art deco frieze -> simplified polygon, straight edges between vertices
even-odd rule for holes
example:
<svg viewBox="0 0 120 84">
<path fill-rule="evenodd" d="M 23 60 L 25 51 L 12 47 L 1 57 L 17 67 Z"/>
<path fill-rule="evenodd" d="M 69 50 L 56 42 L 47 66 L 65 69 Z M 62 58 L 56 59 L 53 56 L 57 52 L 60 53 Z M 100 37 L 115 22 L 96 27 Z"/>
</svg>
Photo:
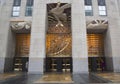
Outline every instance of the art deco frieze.
<svg viewBox="0 0 120 84">
<path fill-rule="evenodd" d="M 49 4 L 47 5 L 48 17 L 48 28 L 47 33 L 71 33 L 71 11 L 70 13 L 71 9 L 71 4 L 67 3 L 63 3 L 57 2 L 59 3 L 55 3 Z"/>
<path fill-rule="evenodd" d="M 11 30 L 15 31 L 16 32 L 21 32 L 30 31 L 31 29 L 31 21 L 22 21 L 18 22 L 20 21 L 14 21 L 16 22 L 11 22 L 10 24 Z"/>
<path fill-rule="evenodd" d="M 71 45 L 73 43 L 71 42 L 72 38 L 71 40 L 71 35 L 69 34 L 61 34 L 63 35 L 59 34 L 55 35 L 56 34 L 47 34 L 46 38 L 47 36 L 46 43 L 46 53 L 48 57 L 70 57 L 72 54 L 71 46 L 72 47 Z"/>
<path fill-rule="evenodd" d="M 88 32 L 94 32 L 92 31 L 102 33 L 107 30 L 108 26 L 108 20 L 94 20 L 90 21 L 87 21 L 86 23 L 86 27 Z"/>
<path fill-rule="evenodd" d="M 87 25 L 86 23 L 87 29 L 100 28 L 108 28 L 108 21 L 106 20 L 95 20 L 91 21 L 87 21 Z"/>
<path fill-rule="evenodd" d="M 48 24 L 48 28 L 46 34 L 47 32 L 46 39 L 46 56 L 49 57 L 71 57 L 72 53 L 72 39 L 71 35 L 72 37 L 71 32 L 71 4 L 67 3 L 63 3 L 57 2 L 59 3 L 52 3 L 47 5 Z"/>
<path fill-rule="evenodd" d="M 71 7 L 71 5 L 67 3 L 61 6 L 61 3 L 59 1 L 54 9 L 53 7 L 50 11 L 49 9 L 49 13 L 51 13 L 57 21 L 57 22 L 56 26 L 60 26 L 58 25 L 63 26 L 63 22 L 60 20 L 66 21 L 67 19 L 67 14 L 63 11 L 66 11 L 64 10 Z"/>
</svg>

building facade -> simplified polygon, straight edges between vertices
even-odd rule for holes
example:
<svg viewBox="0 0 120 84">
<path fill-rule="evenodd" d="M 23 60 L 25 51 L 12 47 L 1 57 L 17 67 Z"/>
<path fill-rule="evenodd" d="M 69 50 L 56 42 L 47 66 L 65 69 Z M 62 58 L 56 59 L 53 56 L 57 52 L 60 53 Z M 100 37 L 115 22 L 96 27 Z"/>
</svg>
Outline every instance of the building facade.
<svg viewBox="0 0 120 84">
<path fill-rule="evenodd" d="M 118 0 L 0 0 L 0 45 L 1 43 L 0 52 L 0 73 L 11 71 L 27 71 L 30 73 L 58 72 L 86 73 L 90 72 L 103 71 L 107 71 L 120 72 L 120 46 L 119 48 L 120 42 L 120 5 L 119 7 L 120 1 Z"/>
</svg>

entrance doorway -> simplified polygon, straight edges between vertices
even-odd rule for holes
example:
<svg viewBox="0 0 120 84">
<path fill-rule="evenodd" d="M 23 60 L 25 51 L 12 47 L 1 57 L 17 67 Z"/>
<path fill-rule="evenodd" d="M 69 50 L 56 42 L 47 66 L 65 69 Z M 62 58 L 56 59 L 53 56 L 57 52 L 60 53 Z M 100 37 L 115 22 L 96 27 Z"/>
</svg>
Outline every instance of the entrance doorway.
<svg viewBox="0 0 120 84">
<path fill-rule="evenodd" d="M 71 39 L 71 34 L 47 34 L 46 41 L 46 69 L 45 67 L 47 73 L 48 72 L 72 72 L 72 49 L 71 42 L 72 44 Z"/>
<path fill-rule="evenodd" d="M 104 35 L 102 34 L 87 34 L 88 49 L 88 54 L 89 58 L 88 56 L 89 70 L 91 72 L 95 72 L 106 71 L 106 66 L 104 52 Z"/>
<path fill-rule="evenodd" d="M 45 72 L 72 72 L 72 42 L 71 25 L 71 4 L 66 3 L 62 3 L 58 2 L 59 3 L 53 3 L 47 4 L 47 9 L 48 15 L 47 13 L 48 19 L 47 23 L 48 23 L 46 31 L 46 51 L 45 68 Z"/>
<path fill-rule="evenodd" d="M 72 72 L 72 58 L 70 57 L 47 57 L 46 60 L 46 72 Z"/>
<path fill-rule="evenodd" d="M 29 56 L 30 42 L 30 34 L 16 34 L 16 50 L 14 59 L 13 63 L 14 61 L 13 65 L 13 69 L 14 71 L 27 72 L 28 70 L 28 66 Z"/>
</svg>

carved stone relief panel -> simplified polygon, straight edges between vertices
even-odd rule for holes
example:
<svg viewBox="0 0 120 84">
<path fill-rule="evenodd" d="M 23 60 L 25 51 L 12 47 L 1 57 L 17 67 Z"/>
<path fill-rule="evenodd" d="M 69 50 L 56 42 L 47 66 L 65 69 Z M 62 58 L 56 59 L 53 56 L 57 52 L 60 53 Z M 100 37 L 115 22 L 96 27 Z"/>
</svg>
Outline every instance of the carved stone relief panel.
<svg viewBox="0 0 120 84">
<path fill-rule="evenodd" d="M 10 23 L 11 30 L 17 33 L 24 32 L 30 32 L 31 28 L 31 23 L 32 25 L 31 21 L 15 21 Z"/>
</svg>

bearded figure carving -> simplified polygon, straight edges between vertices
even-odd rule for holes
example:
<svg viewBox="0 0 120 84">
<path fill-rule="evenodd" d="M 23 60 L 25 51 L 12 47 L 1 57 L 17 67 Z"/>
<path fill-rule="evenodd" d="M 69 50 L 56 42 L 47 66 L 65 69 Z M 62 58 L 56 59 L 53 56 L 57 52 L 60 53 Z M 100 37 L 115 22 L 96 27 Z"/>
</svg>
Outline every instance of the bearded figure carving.
<svg viewBox="0 0 120 84">
<path fill-rule="evenodd" d="M 70 4 L 66 4 L 62 6 L 60 6 L 61 4 L 62 3 L 58 2 L 56 7 L 51 9 L 49 12 L 50 14 L 51 12 L 56 19 L 57 21 L 58 22 L 56 26 L 60 26 L 58 25 L 63 26 L 65 25 L 63 25 L 61 20 L 67 21 L 65 20 L 67 20 L 67 16 L 65 12 L 64 14 L 64 10 L 71 7 L 71 5 Z"/>
</svg>

